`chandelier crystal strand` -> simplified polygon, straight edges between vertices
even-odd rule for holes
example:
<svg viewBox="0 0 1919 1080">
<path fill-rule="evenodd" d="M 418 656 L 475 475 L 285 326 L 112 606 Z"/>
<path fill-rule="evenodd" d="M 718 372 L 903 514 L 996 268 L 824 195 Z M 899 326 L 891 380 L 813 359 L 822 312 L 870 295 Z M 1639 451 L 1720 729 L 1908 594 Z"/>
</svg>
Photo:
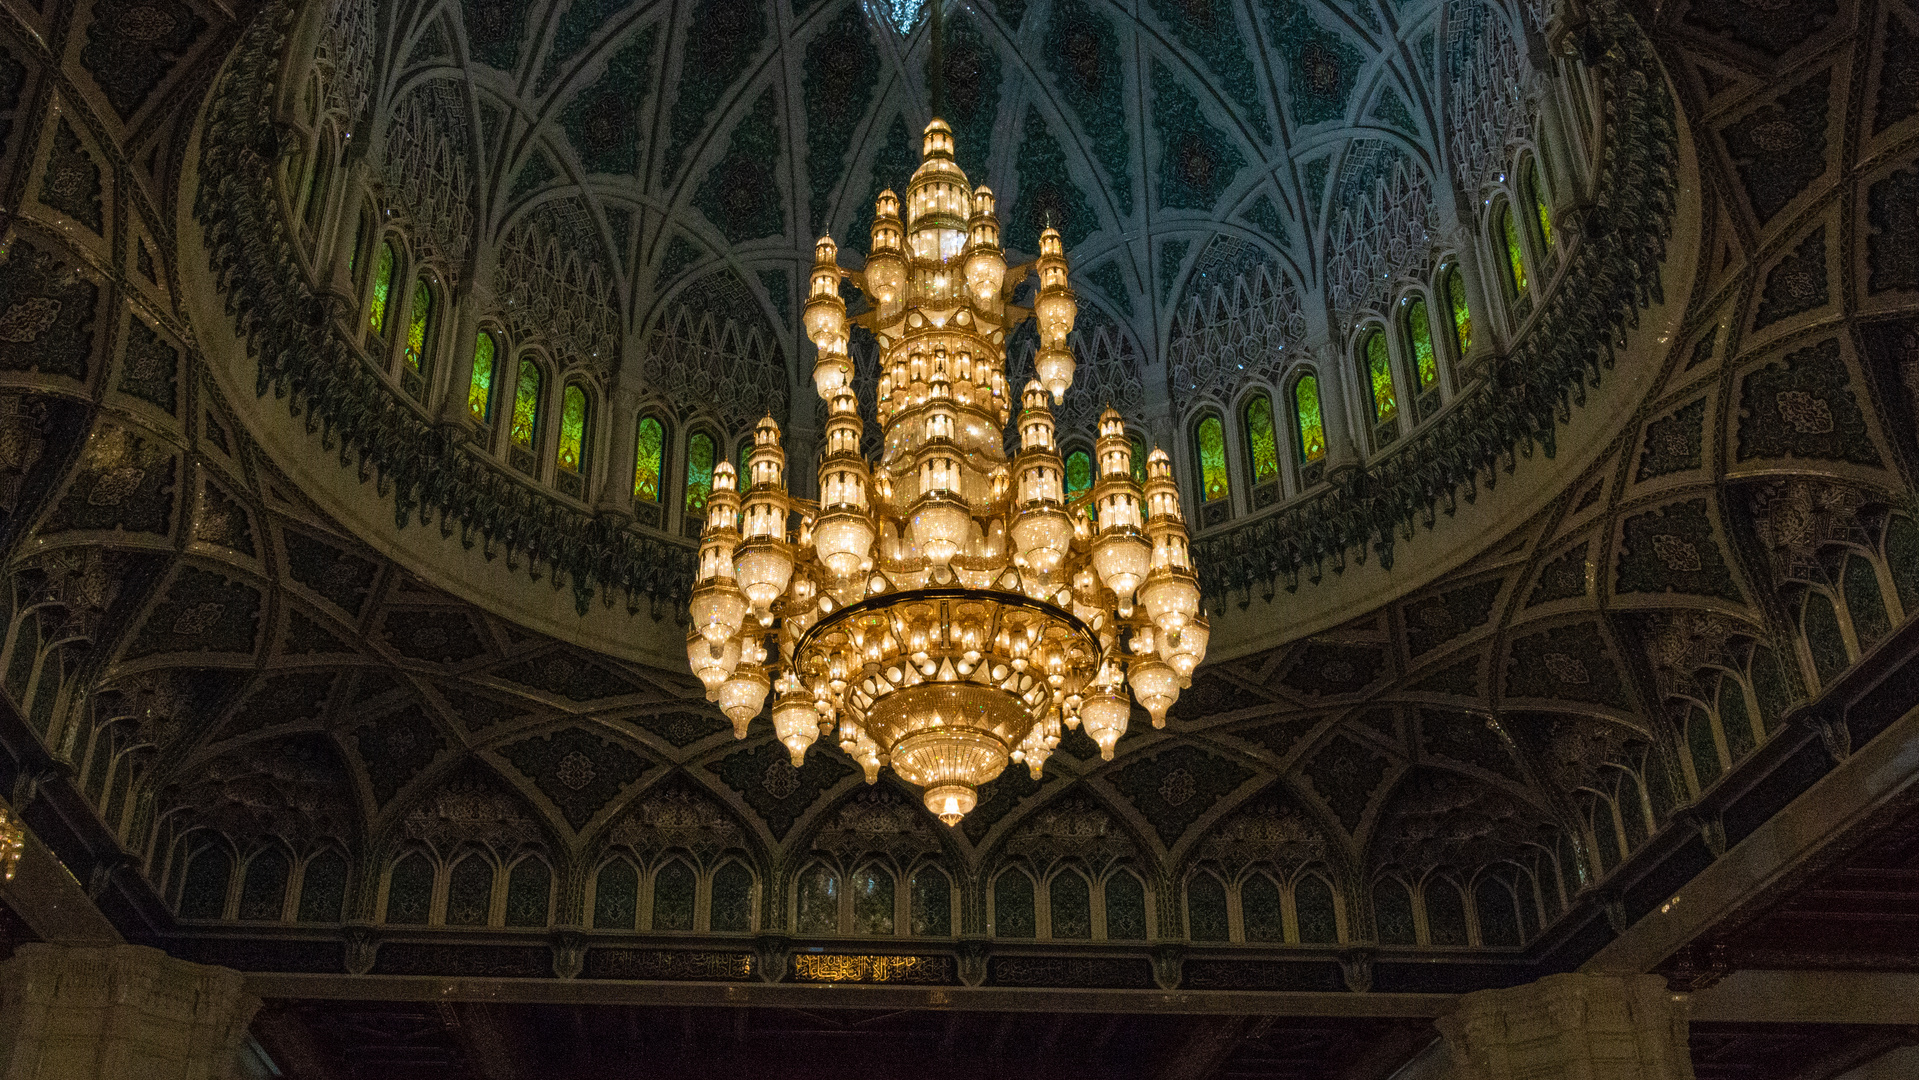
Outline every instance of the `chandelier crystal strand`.
<svg viewBox="0 0 1919 1080">
<path fill-rule="evenodd" d="M 757 424 L 743 479 L 725 462 L 714 470 L 687 641 L 689 665 L 743 737 L 771 693 L 773 729 L 797 768 L 814 741 L 833 734 L 872 783 L 884 766 L 925 791 L 925 805 L 951 826 L 976 806 L 978 788 L 1018 762 L 1037 778 L 1065 729 L 1082 724 L 1108 760 L 1138 701 L 1158 728 L 1205 652 L 1208 636 L 1177 488 L 1164 450 L 1149 454 L 1143 485 L 1134 479 L 1133 444 L 1117 411 L 1104 411 L 1097 434 L 1098 479 L 1092 490 L 1068 499 L 1052 410 L 1072 384 L 1075 364 L 1068 340 L 1078 311 L 1060 235 L 1047 228 L 1035 263 L 1008 272 L 990 189 L 972 186 L 954 161 L 951 129 L 936 118 L 924 130 L 922 161 L 901 199 L 889 190 L 878 196 L 864 271 L 842 270 L 832 238 L 818 241 L 803 325 L 818 351 L 813 382 L 828 411 L 815 503 L 789 495 L 779 428 L 770 417 Z M 885 438 L 878 462 L 866 461 L 848 343 L 853 321 L 873 333 L 881 350 L 875 409 Z M 1030 316 L 1038 323 L 1036 378 L 1014 396 L 1005 379 L 1008 332 Z M 870 310 L 850 321 L 840 290 L 844 278 L 861 287 Z M 1035 271 L 1040 285 L 1031 311 L 1010 303 L 1011 294 Z M 1003 440 L 1009 424 L 1017 424 L 1019 451 L 1009 462 Z"/>
</svg>

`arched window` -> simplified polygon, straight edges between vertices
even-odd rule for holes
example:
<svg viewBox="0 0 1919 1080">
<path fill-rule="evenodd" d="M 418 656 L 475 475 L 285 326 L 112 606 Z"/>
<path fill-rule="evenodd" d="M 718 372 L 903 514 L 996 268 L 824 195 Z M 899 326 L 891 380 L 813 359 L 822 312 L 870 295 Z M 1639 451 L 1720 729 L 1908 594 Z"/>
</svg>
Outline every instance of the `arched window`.
<svg viewBox="0 0 1919 1080">
<path fill-rule="evenodd" d="M 1525 294 L 1528 288 L 1528 281 L 1521 240 L 1510 202 L 1502 200 L 1498 205 L 1496 213 L 1496 241 L 1503 244 L 1505 256 L 1505 282 L 1510 297 L 1517 299 Z"/>
<path fill-rule="evenodd" d="M 1468 944 L 1468 933 L 1463 898 L 1458 888 L 1450 880 L 1435 876 L 1426 882 L 1424 892 L 1428 928 L 1432 946 L 1462 947 Z"/>
<path fill-rule="evenodd" d="M 878 864 L 868 864 L 855 873 L 853 881 L 853 907 L 854 929 L 856 933 L 871 935 L 890 935 L 894 933 L 895 917 L 895 883 L 891 872 Z"/>
<path fill-rule="evenodd" d="M 1068 453 L 1065 460 L 1065 494 L 1069 501 L 1084 492 L 1090 490 L 1093 485 L 1093 467 L 1090 453 L 1084 449 L 1075 449 Z"/>
<path fill-rule="evenodd" d="M 552 872 L 544 861 L 536 857 L 529 856 L 520 860 L 509 873 L 506 899 L 505 924 L 510 927 L 543 927 L 547 925 L 551 898 Z"/>
<path fill-rule="evenodd" d="M 1241 411 L 1247 457 L 1255 488 L 1277 481 L 1279 471 L 1276 434 L 1271 400 L 1265 392 L 1257 392 L 1247 399 Z"/>
<path fill-rule="evenodd" d="M 1374 912 L 1378 940 L 1381 945 L 1415 945 L 1417 940 L 1410 893 L 1399 880 L 1391 878 L 1381 878 L 1373 887 Z"/>
<path fill-rule="evenodd" d="M 1230 484 L 1227 469 L 1225 442 L 1222 422 L 1218 416 L 1207 416 L 1199 422 L 1195 430 L 1195 445 L 1201 482 L 1202 503 L 1214 503 L 1226 500 L 1230 497 Z"/>
<path fill-rule="evenodd" d="M 1550 210 L 1541 190 L 1535 158 L 1528 156 L 1523 167 L 1522 180 L 1522 189 L 1532 205 L 1538 228 L 1539 250 L 1543 253 L 1549 250 L 1554 242 Z"/>
<path fill-rule="evenodd" d="M 1296 425 L 1296 451 L 1301 465 L 1309 465 L 1324 459 L 1326 452 L 1326 442 L 1320 395 L 1315 374 L 1300 375 L 1293 388 L 1293 401 Z"/>
<path fill-rule="evenodd" d="M 247 865 L 241 892 L 238 918 L 249 921 L 279 921 L 283 915 L 291 864 L 286 855 L 276 847 L 268 847 L 255 854 Z"/>
<path fill-rule="evenodd" d="M 1702 708 L 1695 706 L 1690 709 L 1686 730 L 1687 744 L 1697 785 L 1702 792 L 1716 781 L 1723 770 L 1723 765 L 1709 715 Z"/>
<path fill-rule="evenodd" d="M 1481 944 L 1487 946 L 1518 946 L 1521 942 L 1521 930 L 1513 893 L 1500 878 L 1489 875 L 1480 880 L 1475 890 L 1475 905 L 1478 917 Z"/>
<path fill-rule="evenodd" d="M 469 413 L 475 421 L 483 425 L 491 425 L 493 401 L 492 395 L 496 354 L 498 349 L 497 339 L 491 331 L 481 329 L 476 336 L 472 368 L 467 398 Z"/>
<path fill-rule="evenodd" d="M 1033 881 L 1019 869 L 1008 869 L 994 881 L 993 894 L 994 931 L 996 936 L 1008 938 L 1033 938 L 1036 934 L 1036 919 Z"/>
<path fill-rule="evenodd" d="M 1361 351 L 1361 374 L 1370 390 L 1373 423 L 1378 428 L 1396 420 L 1398 407 L 1394 386 L 1387 341 L 1382 330 L 1376 326 L 1369 329 L 1362 340 Z"/>
<path fill-rule="evenodd" d="M 636 453 L 633 483 L 633 497 L 635 502 L 656 505 L 662 502 L 665 431 L 660 419 L 650 416 L 640 418 L 636 426 L 635 447 Z"/>
<path fill-rule="evenodd" d="M 422 275 L 416 278 L 412 293 L 408 329 L 403 354 L 403 358 L 408 368 L 417 373 L 425 372 L 426 351 L 430 344 L 433 325 L 434 295 L 426 277 Z"/>
<path fill-rule="evenodd" d="M 434 869 L 423 853 L 413 852 L 397 862 L 391 871 L 385 908 L 385 923 L 400 925 L 422 925 L 428 923 L 434 880 Z"/>
<path fill-rule="evenodd" d="M 1264 873 L 1255 873 L 1243 880 L 1240 887 L 1242 918 L 1245 939 L 1250 942 L 1278 942 L 1284 940 L 1283 921 L 1280 894 L 1276 883 Z"/>
<path fill-rule="evenodd" d="M 1132 435 L 1130 439 L 1131 447 L 1131 459 L 1132 477 L 1135 483 L 1144 484 L 1147 478 L 1146 467 L 1148 452 L 1143 439 L 1137 435 Z"/>
<path fill-rule="evenodd" d="M 1324 878 L 1311 872 L 1300 877 L 1294 884 L 1294 903 L 1299 942 L 1310 944 L 1332 944 L 1338 941 L 1337 917 L 1333 891 Z"/>
<path fill-rule="evenodd" d="M 297 914 L 298 921 L 305 923 L 331 923 L 341 921 L 347 880 L 347 862 L 338 851 L 326 850 L 309 860 L 303 874 Z"/>
<path fill-rule="evenodd" d="M 542 385 L 543 373 L 538 363 L 530 357 L 522 357 L 515 388 L 513 411 L 509 434 L 512 445 L 529 450 L 535 445 L 543 389 Z"/>
<path fill-rule="evenodd" d="M 1408 300 L 1403 325 L 1407 355 L 1411 358 L 1420 393 L 1424 394 L 1435 386 L 1438 380 L 1438 369 L 1427 306 L 1423 297 L 1413 296 Z"/>
<path fill-rule="evenodd" d="M 1104 885 L 1106 936 L 1108 940 L 1146 940 L 1147 932 L 1144 888 L 1139 878 L 1130 872 L 1121 869 L 1110 876 Z"/>
<path fill-rule="evenodd" d="M 454 866 L 449 878 L 444 922 L 451 926 L 486 926 L 490 919 L 494 877 L 494 868 L 491 862 L 479 853 L 473 853 Z"/>
<path fill-rule="evenodd" d="M 224 916 L 232 869 L 232 861 L 226 850 L 217 844 L 209 844 L 191 855 L 187 865 L 178 906 L 180 918 L 217 919 Z"/>
<path fill-rule="evenodd" d="M 380 246 L 368 312 L 369 330 L 376 335 L 383 335 L 389 299 L 397 256 L 390 240 L 383 240 Z"/>
<path fill-rule="evenodd" d="M 633 864 L 622 858 L 614 858 L 602 867 L 596 879 L 594 893 L 593 928 L 632 930 L 636 924 L 638 888 L 638 874 Z"/>
<path fill-rule="evenodd" d="M 1050 936 L 1055 939 L 1090 939 L 1092 935 L 1090 889 L 1086 879 L 1076 871 L 1067 868 L 1054 876 L 1049 883 Z"/>
<path fill-rule="evenodd" d="M 586 392 L 579 383 L 568 383 L 563 390 L 560 428 L 556 454 L 558 468 L 566 473 L 579 474 L 584 471 L 589 411 L 589 404 Z"/>
<path fill-rule="evenodd" d="M 303 222 L 309 231 L 318 227 L 328 196 L 332 170 L 330 141 L 323 132 L 317 140 L 318 144 L 313 171 L 306 186 Z"/>
<path fill-rule="evenodd" d="M 1442 273 L 1443 286 L 1450 314 L 1458 355 L 1462 358 L 1470 351 L 1472 343 L 1472 321 L 1462 272 L 1456 264 L 1445 269 Z"/>
<path fill-rule="evenodd" d="M 1209 872 L 1202 871 L 1193 875 L 1187 882 L 1188 926 L 1191 939 L 1195 941 L 1228 941 L 1230 936 L 1225 888 L 1219 879 Z"/>
<path fill-rule="evenodd" d="M 816 935 L 833 934 L 839 932 L 839 883 L 832 869 L 823 865 L 815 865 L 803 874 L 798 882 L 796 928 L 799 933 Z"/>
<path fill-rule="evenodd" d="M 696 877 L 691 867 L 681 860 L 675 859 L 665 864 L 657 873 L 654 880 L 652 912 L 652 929 L 657 930 L 687 931 L 693 929 L 696 900 Z"/>
<path fill-rule="evenodd" d="M 736 861 L 728 861 L 713 876 L 710 906 L 709 929 L 718 932 L 747 932 L 752 930 L 754 881 L 751 871 Z"/>
<path fill-rule="evenodd" d="M 359 274 L 365 260 L 365 249 L 376 228 L 376 219 L 371 206 L 363 206 L 348 259 L 348 272 L 357 287 L 361 280 Z"/>
<path fill-rule="evenodd" d="M 711 490 L 717 450 L 713 437 L 704 432 L 695 432 L 688 438 L 688 446 L 685 483 L 685 509 L 688 515 L 703 515 Z"/>
<path fill-rule="evenodd" d="M 910 883 L 910 930 L 914 936 L 946 937 L 952 934 L 951 907 L 951 881 L 944 872 L 934 866 L 922 866 L 913 873 Z"/>
</svg>

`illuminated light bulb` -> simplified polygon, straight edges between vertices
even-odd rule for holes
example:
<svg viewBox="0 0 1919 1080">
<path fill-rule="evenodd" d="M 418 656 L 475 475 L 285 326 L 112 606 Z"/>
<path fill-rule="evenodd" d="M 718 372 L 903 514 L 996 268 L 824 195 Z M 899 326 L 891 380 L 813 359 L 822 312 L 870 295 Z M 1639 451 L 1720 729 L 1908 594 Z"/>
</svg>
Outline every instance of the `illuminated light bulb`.
<svg viewBox="0 0 1919 1080">
<path fill-rule="evenodd" d="M 732 723 L 736 739 L 745 739 L 750 721 L 760 713 L 770 689 L 770 680 L 758 664 L 743 662 L 720 687 L 717 694 L 719 707 Z"/>
<path fill-rule="evenodd" d="M 926 789 L 924 800 L 926 807 L 948 826 L 955 826 L 978 805 L 976 790 L 970 786 L 958 784 L 946 784 Z"/>
<path fill-rule="evenodd" d="M 1167 711 L 1178 698 L 1180 676 L 1170 665 L 1158 660 L 1145 660 L 1132 663 L 1128 680 L 1135 697 L 1148 712 L 1155 728 L 1164 728 Z"/>
<path fill-rule="evenodd" d="M 784 693 L 777 699 L 771 714 L 776 736 L 789 752 L 793 768 L 802 767 L 806 751 L 818 737 L 821 716 L 813 700 L 796 689 Z"/>
<path fill-rule="evenodd" d="M 1112 760 L 1116 743 L 1127 729 L 1131 708 L 1131 702 L 1124 696 L 1102 689 L 1086 697 L 1079 707 L 1078 716 L 1087 733 L 1099 748 L 1103 760 Z"/>
<path fill-rule="evenodd" d="M 839 511 L 822 515 L 815 523 L 813 530 L 814 548 L 822 562 L 838 577 L 848 577 L 858 572 L 871 557 L 875 533 L 872 521 L 865 514 L 854 511 Z"/>
<path fill-rule="evenodd" d="M 693 591 L 689 605 L 690 613 L 695 628 L 708 643 L 721 646 L 738 633 L 748 609 L 748 597 L 734 583 L 724 578 L 699 584 Z"/>
<path fill-rule="evenodd" d="M 1066 390 L 1071 386 L 1076 368 L 1075 359 L 1070 349 L 1060 345 L 1050 345 L 1039 350 L 1035 357 L 1035 372 L 1037 379 L 1051 395 L 1056 405 L 1060 403 Z"/>
<path fill-rule="evenodd" d="M 1138 599 L 1156 628 L 1163 632 L 1170 632 L 1183 626 L 1199 613 L 1200 593 L 1197 583 L 1190 575 L 1173 571 L 1163 567 L 1154 567 L 1138 591 Z"/>
<path fill-rule="evenodd" d="M 735 556 L 735 576 L 741 590 L 756 612 L 765 614 L 787 589 L 794 567 L 793 549 L 786 541 L 769 537 L 755 537 L 740 545 Z"/>
<path fill-rule="evenodd" d="M 963 503 L 939 493 L 930 493 L 916 502 L 910 519 L 913 538 L 925 558 L 936 564 L 946 564 L 959 552 L 966 542 L 972 523 L 971 515 Z"/>
<path fill-rule="evenodd" d="M 1160 656 L 1183 678 L 1189 678 L 1205 655 L 1210 633 L 1209 621 L 1202 615 L 1194 618 L 1171 634 L 1163 635 L 1160 642 Z"/>
<path fill-rule="evenodd" d="M 689 632 L 687 642 L 689 666 L 704 685 L 709 700 L 713 700 L 719 688 L 730 676 L 740 661 L 740 644 L 737 637 L 727 639 L 722 646 L 715 647 L 696 629 Z"/>
<path fill-rule="evenodd" d="M 1101 580 L 1119 598 L 1122 616 L 1129 610 L 1134 591 L 1149 571 L 1152 551 L 1150 544 L 1136 532 L 1116 532 L 1100 535 L 1093 545 L 1093 562 Z"/>
</svg>

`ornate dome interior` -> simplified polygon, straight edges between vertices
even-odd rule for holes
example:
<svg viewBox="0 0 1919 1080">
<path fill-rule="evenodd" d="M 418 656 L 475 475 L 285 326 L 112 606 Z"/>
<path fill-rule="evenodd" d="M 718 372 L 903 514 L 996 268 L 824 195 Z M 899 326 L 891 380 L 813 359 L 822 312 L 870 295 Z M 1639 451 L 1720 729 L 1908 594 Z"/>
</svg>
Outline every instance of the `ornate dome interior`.
<svg viewBox="0 0 1919 1080">
<path fill-rule="evenodd" d="M 1893 0 L 1691 0 L 1653 5 L 1490 0 L 955 0 L 944 8 L 940 79 L 961 167 L 997 194 L 1011 263 L 1032 259 L 1041 228 L 1061 231 L 1079 299 L 1078 374 L 1059 415 L 1069 474 L 1110 404 L 1138 447 L 1166 449 L 1184 494 L 1214 645 L 1161 731 L 1138 716 L 1110 762 L 1075 731 L 1038 780 L 1009 769 L 956 829 L 823 743 L 796 769 L 762 718 L 741 742 L 678 657 L 711 476 L 770 414 L 802 463 L 821 438 L 802 312 L 820 234 L 857 266 L 882 189 L 904 190 L 929 111 L 930 9 L 905 0 L 275 0 L 7 0 L 0 28 L 0 555 L 4 555 L 0 791 L 117 937 L 247 973 L 305 1062 L 348 1059 L 292 1001 L 380 997 L 398 976 L 604 986 L 646 1005 L 697 986 L 883 982 L 934 992 L 1268 994 L 1327 1015 L 1393 1017 L 1394 1069 L 1431 1037 L 1436 1000 L 1599 964 L 1686 980 L 1713 969 L 1898 966 L 1896 933 L 1841 946 L 1778 914 L 1786 892 L 1876 843 L 1908 875 L 1907 819 L 1857 817 L 1791 874 L 1676 931 L 1657 918 L 1905 723 L 1919 638 L 1919 10 Z M 1248 1062 L 1233 1075 L 1368 1075 L 1333 1038 L 1302 1073 Z M 870 416 L 876 348 L 855 336 L 855 378 Z M 1127 999 L 1045 997 L 1047 1007 L 1128 1012 Z M 1010 375 L 1031 377 L 1032 334 L 1013 337 Z"/>
</svg>

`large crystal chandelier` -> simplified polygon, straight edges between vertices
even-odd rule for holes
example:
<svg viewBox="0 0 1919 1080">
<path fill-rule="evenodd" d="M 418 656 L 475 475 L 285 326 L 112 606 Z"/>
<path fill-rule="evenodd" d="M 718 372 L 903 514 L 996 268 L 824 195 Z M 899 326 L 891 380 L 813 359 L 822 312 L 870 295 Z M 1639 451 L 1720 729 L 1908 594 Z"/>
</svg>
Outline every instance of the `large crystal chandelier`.
<svg viewBox="0 0 1919 1080">
<path fill-rule="evenodd" d="M 864 272 L 841 269 L 831 237 L 818 241 L 804 325 L 818 352 L 813 381 L 828 409 L 815 503 L 789 494 L 779 425 L 767 417 L 756 428 L 743 482 L 728 463 L 715 468 L 691 609 L 688 661 L 742 738 L 771 693 L 774 730 L 797 766 L 816 737 L 833 733 L 873 783 L 883 765 L 925 790 L 925 804 L 951 826 L 976 806 L 978 788 L 1018 761 L 1037 778 L 1065 728 L 1081 725 L 1108 760 L 1137 700 L 1158 728 L 1205 652 L 1209 636 L 1169 458 L 1156 448 L 1139 479 L 1121 416 L 1109 408 L 1098 421 L 1096 483 L 1068 499 L 1052 410 L 1072 383 L 1075 364 L 1066 340 L 1077 314 L 1059 234 L 1045 229 L 1036 263 L 1007 271 L 991 191 L 971 185 L 954 160 L 952 131 L 937 118 L 924 129 L 923 160 L 908 182 L 904 214 L 892 190 L 879 195 Z M 848 350 L 849 322 L 870 330 L 880 346 L 877 412 L 885 440 L 878 463 L 866 461 Z M 1014 400 L 1005 376 L 1008 332 L 1028 317 L 1038 320 L 1037 375 Z M 839 287 L 844 277 L 860 286 L 871 309 L 850 320 Z M 1034 270 L 1040 287 L 1030 311 L 1008 300 Z M 1009 463 L 1003 434 L 1016 415 L 1020 449 Z"/>
</svg>

